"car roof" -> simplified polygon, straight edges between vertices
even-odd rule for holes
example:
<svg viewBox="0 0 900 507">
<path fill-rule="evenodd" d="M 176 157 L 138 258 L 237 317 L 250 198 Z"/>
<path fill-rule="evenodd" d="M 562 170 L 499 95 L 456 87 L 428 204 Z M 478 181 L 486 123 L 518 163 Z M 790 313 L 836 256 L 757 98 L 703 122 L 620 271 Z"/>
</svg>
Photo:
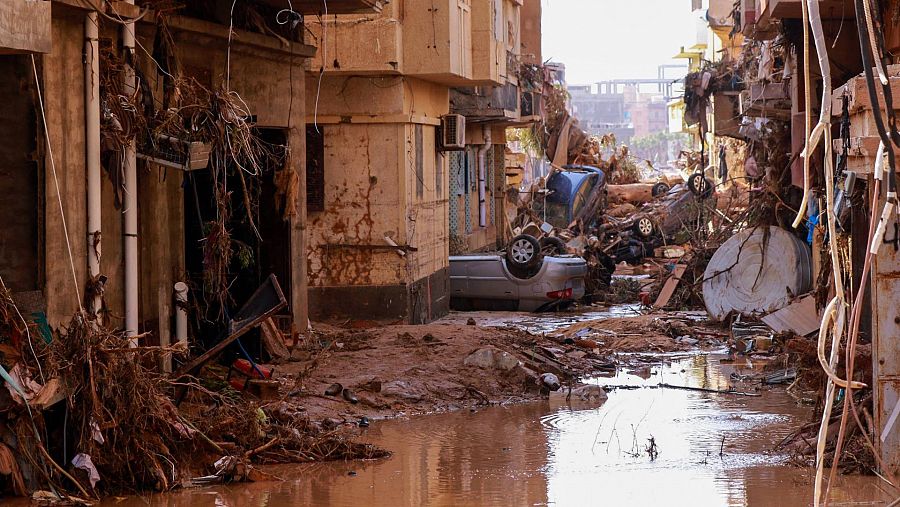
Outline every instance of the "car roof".
<svg viewBox="0 0 900 507">
<path fill-rule="evenodd" d="M 554 192 L 548 196 L 547 200 L 551 202 L 562 203 L 568 203 L 580 190 L 585 183 L 598 177 L 596 173 L 586 172 L 582 172 L 561 171 L 553 174 L 548 180 L 546 184 L 547 188 Z"/>
</svg>

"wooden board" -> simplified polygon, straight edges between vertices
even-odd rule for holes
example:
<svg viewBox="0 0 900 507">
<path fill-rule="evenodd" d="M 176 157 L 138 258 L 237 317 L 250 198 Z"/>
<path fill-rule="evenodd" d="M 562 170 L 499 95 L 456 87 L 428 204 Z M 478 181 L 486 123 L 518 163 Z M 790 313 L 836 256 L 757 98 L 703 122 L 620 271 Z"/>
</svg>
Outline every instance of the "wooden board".
<svg viewBox="0 0 900 507">
<path fill-rule="evenodd" d="M 656 301 L 653 306 L 655 308 L 664 308 L 670 301 L 681 279 L 687 268 L 687 266 L 683 264 L 676 264 L 671 276 L 667 280 L 662 289 Z"/>
<path fill-rule="evenodd" d="M 821 321 L 820 315 L 816 308 L 815 299 L 813 295 L 808 295 L 801 298 L 784 308 L 763 317 L 760 319 L 777 333 L 789 331 L 801 336 L 805 336 L 813 333 L 819 330 Z"/>
<path fill-rule="evenodd" d="M 258 289 L 237 315 L 230 325 L 232 332 L 220 342 L 200 356 L 184 366 L 169 378 L 176 380 L 197 370 L 239 338 L 273 316 L 286 306 L 287 302 L 275 276 L 271 274 L 266 282 L 271 285 L 270 290 L 275 290 L 279 302 L 271 307 L 261 314 L 241 319 L 249 303 L 255 300 L 266 288 L 266 283 Z"/>
<path fill-rule="evenodd" d="M 269 318 L 261 323 L 261 337 L 263 344 L 267 351 L 273 358 L 286 359 L 290 357 L 290 352 L 287 348 L 284 342 L 282 334 L 277 327 L 273 319 Z"/>
</svg>

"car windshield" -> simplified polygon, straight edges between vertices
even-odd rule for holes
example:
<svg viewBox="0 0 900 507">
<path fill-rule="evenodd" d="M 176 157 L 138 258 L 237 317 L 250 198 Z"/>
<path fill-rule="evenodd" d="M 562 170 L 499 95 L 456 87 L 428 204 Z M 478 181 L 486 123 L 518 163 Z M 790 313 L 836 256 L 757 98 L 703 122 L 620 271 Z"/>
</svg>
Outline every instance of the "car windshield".
<svg viewBox="0 0 900 507">
<path fill-rule="evenodd" d="M 567 205 L 564 203 L 553 202 L 548 200 L 545 204 L 545 220 L 553 226 L 561 228 L 565 228 L 568 226 Z"/>
</svg>

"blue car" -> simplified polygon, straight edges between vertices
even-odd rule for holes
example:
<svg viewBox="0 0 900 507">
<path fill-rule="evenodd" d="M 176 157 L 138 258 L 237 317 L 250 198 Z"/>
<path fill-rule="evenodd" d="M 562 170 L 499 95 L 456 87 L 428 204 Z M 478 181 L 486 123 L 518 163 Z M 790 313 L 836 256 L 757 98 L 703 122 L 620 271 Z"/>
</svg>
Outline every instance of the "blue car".
<svg viewBox="0 0 900 507">
<path fill-rule="evenodd" d="M 555 227 L 565 229 L 578 219 L 588 219 L 589 226 L 599 217 L 599 213 L 606 205 L 606 174 L 600 169 L 592 166 L 568 165 L 561 171 L 556 172 L 549 177 L 546 183 L 546 188 L 549 192 L 544 203 L 544 210 L 545 220 Z"/>
</svg>

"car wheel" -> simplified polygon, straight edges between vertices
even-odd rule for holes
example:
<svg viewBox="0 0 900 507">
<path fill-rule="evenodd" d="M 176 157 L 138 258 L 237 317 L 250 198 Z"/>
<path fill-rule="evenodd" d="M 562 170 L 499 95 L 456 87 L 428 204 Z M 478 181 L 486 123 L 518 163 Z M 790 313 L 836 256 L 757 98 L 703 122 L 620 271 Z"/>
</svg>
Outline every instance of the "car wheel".
<svg viewBox="0 0 900 507">
<path fill-rule="evenodd" d="M 561 239 L 554 237 L 542 237 L 539 242 L 542 255 L 547 256 L 551 256 L 562 255 L 568 253 L 568 249 L 565 243 Z"/>
<path fill-rule="evenodd" d="M 702 199 L 705 199 L 711 196 L 713 191 L 713 183 L 702 174 L 698 172 L 690 176 L 687 182 L 688 189 L 696 196 Z"/>
<path fill-rule="evenodd" d="M 541 259 L 541 246 L 537 239 L 530 235 L 522 234 L 514 238 L 509 244 L 507 248 L 507 261 L 510 266 L 519 271 L 525 271 L 529 270 L 540 263 Z"/>
<path fill-rule="evenodd" d="M 665 183 L 661 182 L 656 184 L 652 187 L 651 194 L 654 197 L 658 197 L 663 195 L 669 192 L 670 186 Z"/>
<path fill-rule="evenodd" d="M 653 221 L 648 217 L 641 217 L 635 222 L 634 227 L 634 232 L 639 236 L 643 238 L 648 238 L 652 236 L 654 232 L 655 228 Z"/>
</svg>

